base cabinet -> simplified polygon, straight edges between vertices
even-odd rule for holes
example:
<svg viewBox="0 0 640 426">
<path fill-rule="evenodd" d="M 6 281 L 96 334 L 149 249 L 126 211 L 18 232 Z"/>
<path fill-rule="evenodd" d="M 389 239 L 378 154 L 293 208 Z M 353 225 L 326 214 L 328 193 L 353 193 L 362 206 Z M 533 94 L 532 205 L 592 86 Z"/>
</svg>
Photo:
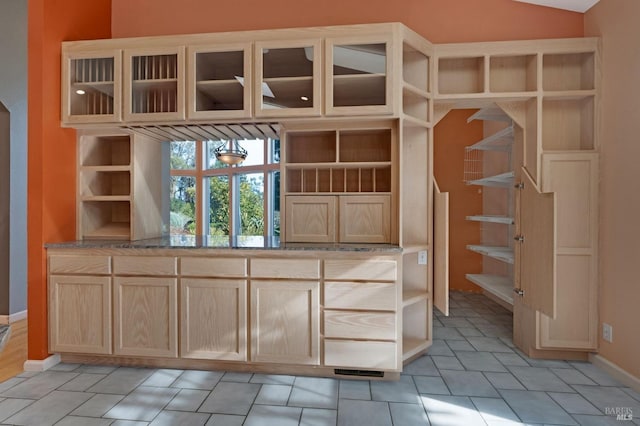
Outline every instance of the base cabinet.
<svg viewBox="0 0 640 426">
<path fill-rule="evenodd" d="M 320 330 L 319 325 L 320 309 L 319 282 L 291 281 L 267 281 L 252 281 L 251 286 L 251 335 L 252 349 L 251 360 L 257 362 L 270 362 L 315 365 L 319 365 Z"/>
<path fill-rule="evenodd" d="M 72 352 L 98 354 L 111 354 L 111 278 L 103 276 L 85 276 L 51 275 L 49 281 L 49 322 L 50 334 L 49 349 L 53 352 Z"/>
<path fill-rule="evenodd" d="M 214 279 L 182 279 L 180 284 L 181 294 L 181 357 L 185 358 L 247 361 L 247 309 L 246 280 Z"/>
<path fill-rule="evenodd" d="M 178 357 L 177 332 L 177 280 L 173 278 L 141 277 L 114 277 L 114 310 L 115 314 L 114 323 L 114 354 L 119 355 L 173 357 Z"/>
</svg>

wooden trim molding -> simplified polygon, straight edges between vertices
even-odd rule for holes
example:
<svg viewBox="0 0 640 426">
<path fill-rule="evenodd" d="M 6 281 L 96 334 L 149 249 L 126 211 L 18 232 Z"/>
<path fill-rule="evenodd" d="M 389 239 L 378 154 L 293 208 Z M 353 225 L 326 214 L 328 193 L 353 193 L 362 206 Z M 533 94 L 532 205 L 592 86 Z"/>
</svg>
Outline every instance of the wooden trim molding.
<svg viewBox="0 0 640 426">
<path fill-rule="evenodd" d="M 45 371 L 58 364 L 61 362 L 61 358 L 59 354 L 54 354 L 43 360 L 26 360 L 23 367 L 25 371 Z"/>
<path fill-rule="evenodd" d="M 640 378 L 636 377 L 602 356 L 600 354 L 589 354 L 589 362 L 602 369 L 609 374 L 615 379 L 638 392 L 640 392 Z"/>
<path fill-rule="evenodd" d="M 19 321 L 23 320 L 27 318 L 27 310 L 23 310 L 23 311 L 18 312 L 8 315 L 0 315 L 0 325 L 6 325 Z"/>
</svg>

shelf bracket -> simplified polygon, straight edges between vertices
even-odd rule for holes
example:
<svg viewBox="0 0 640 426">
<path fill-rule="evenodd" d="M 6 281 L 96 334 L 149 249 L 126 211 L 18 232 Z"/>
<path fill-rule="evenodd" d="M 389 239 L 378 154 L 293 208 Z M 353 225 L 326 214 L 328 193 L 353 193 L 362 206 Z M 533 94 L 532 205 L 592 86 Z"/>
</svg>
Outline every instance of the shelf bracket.
<svg viewBox="0 0 640 426">
<path fill-rule="evenodd" d="M 514 287 L 513 292 L 519 296 L 523 297 L 525 293 L 524 290 L 523 290 L 519 288 L 515 288 Z"/>
<path fill-rule="evenodd" d="M 515 241 L 518 242 L 522 243 L 526 240 L 525 239 L 523 235 L 516 235 L 514 238 Z"/>
<path fill-rule="evenodd" d="M 515 189 L 519 189 L 520 190 L 524 189 L 524 182 L 518 182 L 520 183 L 516 183 L 514 186 Z"/>
</svg>

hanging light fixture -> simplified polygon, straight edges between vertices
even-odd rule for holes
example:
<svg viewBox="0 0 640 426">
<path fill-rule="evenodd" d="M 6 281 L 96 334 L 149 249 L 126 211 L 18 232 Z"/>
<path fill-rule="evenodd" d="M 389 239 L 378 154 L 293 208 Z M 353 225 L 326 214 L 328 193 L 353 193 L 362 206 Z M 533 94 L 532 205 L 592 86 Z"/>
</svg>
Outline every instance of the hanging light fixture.
<svg viewBox="0 0 640 426">
<path fill-rule="evenodd" d="M 240 146 L 238 141 L 234 139 L 230 139 L 232 140 L 223 141 L 220 145 L 215 148 L 214 152 L 216 159 L 223 163 L 230 165 L 234 165 L 242 163 L 246 158 L 248 154 L 246 150 Z"/>
</svg>

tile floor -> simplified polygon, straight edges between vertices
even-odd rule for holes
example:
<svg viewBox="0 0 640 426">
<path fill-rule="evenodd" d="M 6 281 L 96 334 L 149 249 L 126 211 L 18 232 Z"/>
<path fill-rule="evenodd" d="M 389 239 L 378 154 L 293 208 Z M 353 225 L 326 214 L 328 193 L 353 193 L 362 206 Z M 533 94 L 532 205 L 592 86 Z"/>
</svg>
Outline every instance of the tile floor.
<svg viewBox="0 0 640 426">
<path fill-rule="evenodd" d="M 88 365 L 59 364 L 47 372 L 23 373 L 0 384 L 0 424 L 45 426 L 142 425 L 214 425 L 277 426 L 300 425 L 311 426 L 334 425 L 344 426 L 495 425 L 543 424 L 554 425 L 603 425 L 640 424 L 640 394 L 622 385 L 589 363 L 529 359 L 513 347 L 511 336 L 512 315 L 482 295 L 451 293 L 451 317 L 435 316 L 434 343 L 428 354 L 407 365 L 399 382 L 362 381 L 209 371 L 122 368 Z M 610 412 L 635 415 L 632 421 L 619 421 Z"/>
</svg>

